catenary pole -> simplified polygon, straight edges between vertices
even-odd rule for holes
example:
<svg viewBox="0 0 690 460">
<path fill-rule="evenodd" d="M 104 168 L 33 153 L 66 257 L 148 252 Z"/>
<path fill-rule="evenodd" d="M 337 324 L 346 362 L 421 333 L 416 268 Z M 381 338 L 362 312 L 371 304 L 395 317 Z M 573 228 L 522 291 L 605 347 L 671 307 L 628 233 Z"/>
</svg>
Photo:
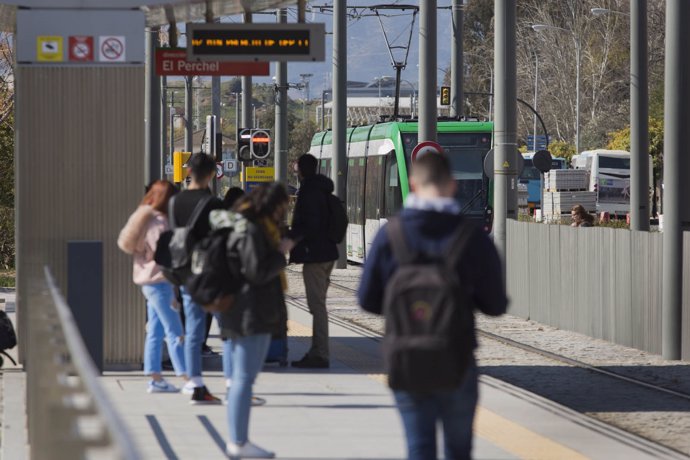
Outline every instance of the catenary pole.
<svg viewBox="0 0 690 460">
<path fill-rule="evenodd" d="M 418 141 L 437 141 L 437 135 L 437 19 L 437 0 L 432 0 L 420 1 L 419 49 L 420 47 L 419 66 L 419 126 Z"/>
<path fill-rule="evenodd" d="M 145 142 L 145 182 L 149 183 L 162 177 L 161 164 L 161 140 L 160 136 L 161 126 L 160 117 L 161 113 L 160 108 L 160 81 L 155 71 L 155 52 L 158 42 L 159 27 L 150 27 L 146 33 L 146 64 L 145 101 L 146 125 Z"/>
<path fill-rule="evenodd" d="M 287 74 L 288 69 L 287 62 L 276 62 L 276 77 L 275 130 L 274 148 L 275 162 L 275 180 L 280 182 L 287 183 L 287 178 L 288 130 L 287 117 L 288 112 L 287 101 L 288 79 Z M 287 23 L 287 9 L 280 9 L 277 16 L 277 22 L 283 24 Z"/>
<path fill-rule="evenodd" d="M 631 151 L 631 230 L 649 231 L 649 164 L 648 141 L 648 90 L 647 49 L 647 0 L 631 0 L 630 4 L 631 44 L 631 84 L 630 105 L 631 129 L 630 133 Z"/>
<path fill-rule="evenodd" d="M 516 189 L 516 126 L 517 122 L 516 105 L 516 47 L 515 40 L 516 0 L 495 0 L 495 72 L 496 79 L 495 92 L 496 96 L 495 107 L 494 144 L 495 148 L 494 165 L 494 222 L 493 226 L 494 240 L 504 263 L 504 275 L 507 250 L 506 235 L 507 219 L 516 219 L 517 201 Z"/>
<path fill-rule="evenodd" d="M 253 100 L 252 93 L 252 76 L 241 76 L 242 88 L 242 128 L 254 128 L 253 120 L 252 101 Z M 244 23 L 248 24 L 252 23 L 252 13 L 248 11 L 244 15 Z"/>
<path fill-rule="evenodd" d="M 193 153 L 193 127 L 192 123 L 193 103 L 193 77 L 188 75 L 185 79 L 185 147 L 185 151 Z"/>
<path fill-rule="evenodd" d="M 463 70 L 463 0 L 453 0 L 452 9 L 452 23 L 453 37 L 451 51 L 451 99 L 450 116 L 458 118 L 464 115 Z"/>
<path fill-rule="evenodd" d="M 170 113 L 167 103 L 167 77 L 163 76 L 160 78 L 161 82 L 160 86 L 161 90 L 160 94 L 161 114 L 161 127 L 160 131 L 161 147 L 161 154 L 160 158 L 161 162 L 161 178 L 165 179 L 165 165 L 168 163 L 167 158 L 169 150 L 168 133 L 168 128 Z"/>
<path fill-rule="evenodd" d="M 333 92 L 332 124 L 333 128 L 333 158 L 331 176 L 334 182 L 335 193 L 344 204 L 346 193 L 346 133 L 347 121 L 346 117 L 347 95 L 347 7 L 346 0 L 333 0 L 333 60 L 332 64 L 333 78 L 332 84 Z M 344 241 L 338 246 L 339 258 L 336 264 L 337 268 L 346 268 L 346 246 Z"/>
<path fill-rule="evenodd" d="M 686 0 L 666 0 L 665 88 L 664 181 L 664 208 L 662 302 L 662 356 L 666 359 L 681 360 L 683 285 L 683 231 L 690 230 L 690 211 L 687 206 L 690 201 L 690 187 L 685 177 L 690 170 L 690 159 L 686 153 L 687 133 L 690 128 L 690 62 L 687 58 L 687 51 L 690 47 L 690 30 L 685 22 L 690 15 L 690 3 Z"/>
</svg>

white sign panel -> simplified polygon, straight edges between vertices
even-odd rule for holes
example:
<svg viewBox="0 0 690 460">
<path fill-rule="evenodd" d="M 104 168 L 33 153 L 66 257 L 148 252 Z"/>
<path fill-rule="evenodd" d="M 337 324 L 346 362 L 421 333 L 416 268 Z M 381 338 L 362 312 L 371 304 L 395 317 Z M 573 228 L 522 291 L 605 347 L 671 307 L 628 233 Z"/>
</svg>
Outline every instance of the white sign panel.
<svg viewBox="0 0 690 460">
<path fill-rule="evenodd" d="M 126 62 L 126 40 L 125 36 L 100 36 L 98 49 L 99 53 L 99 62 Z"/>
</svg>

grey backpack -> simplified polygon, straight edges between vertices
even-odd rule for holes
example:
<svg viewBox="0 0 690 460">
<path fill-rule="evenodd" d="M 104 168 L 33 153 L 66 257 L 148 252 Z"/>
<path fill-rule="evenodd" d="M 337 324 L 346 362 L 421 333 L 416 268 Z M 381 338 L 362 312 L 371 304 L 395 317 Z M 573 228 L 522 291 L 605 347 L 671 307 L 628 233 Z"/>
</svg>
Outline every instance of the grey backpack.
<svg viewBox="0 0 690 460">
<path fill-rule="evenodd" d="M 462 285 L 457 269 L 458 263 L 475 229 L 471 223 L 463 221 L 450 240 L 449 246 L 440 254 L 425 254 L 412 252 L 405 240 L 400 218 L 396 216 L 389 220 L 386 230 L 389 237 L 394 257 L 399 265 L 387 284 L 384 295 L 383 308 L 386 330 L 383 347 L 389 386 L 393 389 L 415 392 L 426 392 L 454 389 L 461 383 L 472 356 L 474 320 L 472 299 Z"/>
</svg>

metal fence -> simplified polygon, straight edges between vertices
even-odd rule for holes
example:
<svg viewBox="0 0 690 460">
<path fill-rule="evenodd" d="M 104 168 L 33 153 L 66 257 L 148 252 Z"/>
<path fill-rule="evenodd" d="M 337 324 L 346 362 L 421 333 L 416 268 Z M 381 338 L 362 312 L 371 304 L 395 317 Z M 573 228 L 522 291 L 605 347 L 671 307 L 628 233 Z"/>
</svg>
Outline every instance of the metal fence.
<svg viewBox="0 0 690 460">
<path fill-rule="evenodd" d="M 510 313 L 563 329 L 577 332 L 657 354 L 661 354 L 662 250 L 663 234 L 606 228 L 575 228 L 567 226 L 535 224 L 509 220 L 507 228 L 507 284 L 511 302 Z M 690 359 L 690 326 L 683 325 L 683 359 Z M 690 266 L 690 233 L 684 235 L 684 259 L 685 274 Z M 683 316 L 687 318 L 690 280 L 684 281 Z"/>
<path fill-rule="evenodd" d="M 45 285 L 36 288 L 40 290 L 39 301 L 32 304 L 28 310 L 29 321 L 27 353 L 26 357 L 28 434 L 32 459 L 68 459 L 87 458 L 132 460 L 141 458 L 132 438 L 106 396 L 98 380 L 98 374 L 82 340 L 69 307 L 58 290 L 54 279 L 49 269 L 45 267 Z"/>
</svg>

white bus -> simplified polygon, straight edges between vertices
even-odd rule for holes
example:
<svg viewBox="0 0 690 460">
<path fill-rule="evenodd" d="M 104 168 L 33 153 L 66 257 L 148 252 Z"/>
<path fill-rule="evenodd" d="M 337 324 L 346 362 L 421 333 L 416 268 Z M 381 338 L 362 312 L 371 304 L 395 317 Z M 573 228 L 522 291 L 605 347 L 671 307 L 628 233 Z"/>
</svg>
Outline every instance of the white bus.
<svg viewBox="0 0 690 460">
<path fill-rule="evenodd" d="M 630 153 L 626 151 L 597 149 L 598 150 L 584 151 L 579 155 L 575 155 L 572 159 L 572 166 L 576 169 L 586 169 L 590 172 L 589 177 L 589 190 L 597 193 L 596 204 L 597 212 L 609 212 L 611 216 L 617 215 L 622 217 L 630 212 Z M 649 156 L 649 165 L 650 183 L 651 185 L 652 165 L 651 156 Z"/>
</svg>

